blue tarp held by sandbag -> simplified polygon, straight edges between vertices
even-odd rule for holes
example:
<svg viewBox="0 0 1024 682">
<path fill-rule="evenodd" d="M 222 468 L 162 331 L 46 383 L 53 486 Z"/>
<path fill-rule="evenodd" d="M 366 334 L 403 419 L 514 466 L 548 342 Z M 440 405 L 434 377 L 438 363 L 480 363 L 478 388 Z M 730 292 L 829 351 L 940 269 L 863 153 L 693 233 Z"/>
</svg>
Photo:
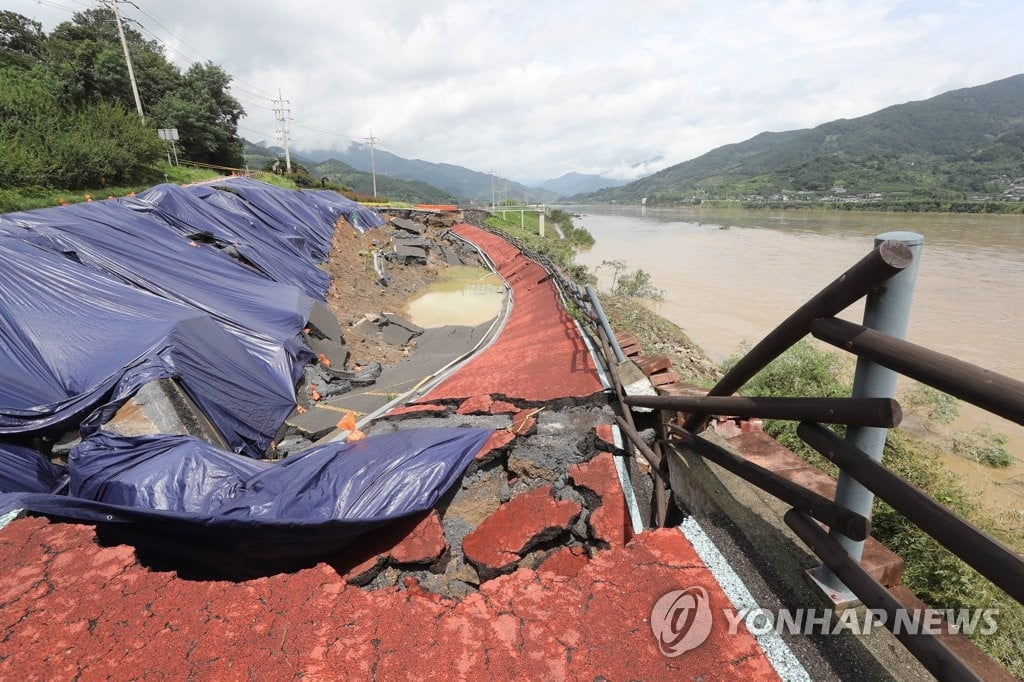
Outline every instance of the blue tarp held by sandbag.
<svg viewBox="0 0 1024 682">
<path fill-rule="evenodd" d="M 362 231 L 384 223 L 378 215 L 331 192 L 295 192 L 244 179 L 233 178 L 184 188 L 164 184 L 127 199 L 0 215 L 0 514 L 15 509 L 97 524 L 103 541 L 129 542 L 154 556 L 171 557 L 176 571 L 183 560 L 223 576 L 246 577 L 291 569 L 335 552 L 362 534 L 392 520 L 429 510 L 461 475 L 492 431 L 471 429 L 424 429 L 403 431 L 351 443 L 322 445 L 276 462 L 259 460 L 296 404 L 294 385 L 312 355 L 301 336 L 315 301 L 322 300 L 330 281 L 317 265 L 327 257 L 338 217 Z M 117 409 L 146 383 L 174 377 L 231 447 L 227 452 L 196 438 L 175 435 L 117 436 L 101 429 Z M 84 440 L 72 450 L 66 467 L 56 465 L 27 445 L 67 433 L 80 432 Z"/>
<path fill-rule="evenodd" d="M 56 517 L 114 526 L 149 551 L 187 551 L 190 561 L 239 578 L 279 570 L 334 553 L 362 534 L 392 520 L 429 510 L 458 479 L 493 431 L 482 429 L 455 428 L 451 429 L 409 429 L 349 443 L 335 443 L 314 447 L 276 463 L 247 459 L 187 436 L 120 437 L 100 431 L 72 450 L 68 467 L 71 479 L 70 496 L 30 492 L 0 495 L 0 514 L 19 508 Z M 52 485 L 63 473 L 56 468 L 49 479 Z M 26 460 L 22 467 L 47 464 Z"/>
</svg>

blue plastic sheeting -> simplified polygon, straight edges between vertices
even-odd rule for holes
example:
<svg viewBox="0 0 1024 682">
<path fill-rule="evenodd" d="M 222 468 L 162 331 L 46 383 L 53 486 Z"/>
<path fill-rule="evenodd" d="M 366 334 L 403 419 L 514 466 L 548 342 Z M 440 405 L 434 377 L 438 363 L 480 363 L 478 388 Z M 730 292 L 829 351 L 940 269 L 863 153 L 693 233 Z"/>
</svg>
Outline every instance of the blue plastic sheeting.
<svg viewBox="0 0 1024 682">
<path fill-rule="evenodd" d="M 386 222 L 380 215 L 370 209 L 344 197 L 332 191 L 324 190 L 303 190 L 302 194 L 313 199 L 314 204 L 332 224 L 340 217 L 344 218 L 352 227 L 361 232 L 365 232 L 369 229 L 379 227 Z"/>
<path fill-rule="evenodd" d="M 26 447 L 0 443 L 0 493 L 18 492 L 51 493 L 60 487 L 67 474 L 66 468 L 53 465 L 36 451 Z"/>
<path fill-rule="evenodd" d="M 315 299 L 322 299 L 329 280 L 315 264 L 327 256 L 336 215 L 362 215 L 339 196 L 333 200 L 318 192 L 302 193 L 238 178 L 190 188 L 161 186 L 135 198 L 0 215 L 0 399 L 0 434 L 54 435 L 80 427 L 89 434 L 140 386 L 157 378 L 176 377 L 237 453 L 260 457 L 295 404 L 294 384 L 311 355 L 301 336 Z"/>
<path fill-rule="evenodd" d="M 196 193 L 172 184 L 162 184 L 139 194 L 137 198 L 122 201 L 127 208 L 143 213 L 151 213 L 179 234 L 190 239 L 202 234 L 217 248 L 238 254 L 239 260 L 269 279 L 301 288 L 310 297 L 323 299 L 330 283 L 330 277 L 317 266 L 316 262 L 270 224 L 219 208 L 214 204 L 202 200 Z M 209 188 L 205 192 L 225 193 Z M 234 196 L 235 201 L 244 201 Z"/>
<path fill-rule="evenodd" d="M 119 437 L 100 431 L 74 449 L 70 458 L 71 491 L 69 496 L 24 493 L 0 495 L 0 514 L 17 509 L 88 522 L 131 526 L 135 541 L 180 553 L 182 544 L 191 544 L 190 555 L 215 550 L 214 564 L 232 573 L 247 572 L 243 565 L 258 562 L 262 568 L 331 555 L 362 534 L 392 520 L 431 509 L 460 476 L 491 433 L 490 429 L 408 429 L 353 442 L 318 446 L 278 462 L 251 460 L 223 451 L 195 438 L 180 436 Z M 232 571 L 224 562 L 243 567 Z"/>
<path fill-rule="evenodd" d="M 82 427 L 87 431 L 108 418 L 117 405 L 150 381 L 175 375 L 235 450 L 254 456 L 260 456 L 294 405 L 294 392 L 209 315 L 123 283 L 47 249 L 0 235 L 0 343 L 5 359 L 0 365 L 0 434 L 39 433 L 55 435 Z"/>
</svg>

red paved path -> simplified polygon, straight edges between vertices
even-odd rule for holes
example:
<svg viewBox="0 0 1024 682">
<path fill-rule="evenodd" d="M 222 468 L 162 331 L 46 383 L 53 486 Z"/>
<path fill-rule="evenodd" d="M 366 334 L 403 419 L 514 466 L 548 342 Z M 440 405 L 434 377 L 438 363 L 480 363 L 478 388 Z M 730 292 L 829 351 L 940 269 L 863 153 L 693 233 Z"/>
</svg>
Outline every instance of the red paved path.
<svg viewBox="0 0 1024 682">
<path fill-rule="evenodd" d="M 0 679 L 125 679 L 143 677 L 180 680 L 190 675 L 205 679 L 414 679 L 597 679 L 773 679 L 776 675 L 747 631 L 731 637 L 722 618 L 717 620 L 706 643 L 676 658 L 660 655 L 647 620 L 652 604 L 667 591 L 700 585 L 709 591 L 713 611 L 727 605 L 717 584 L 678 529 L 664 529 L 640 534 L 626 546 L 601 552 L 570 578 L 552 571 L 523 569 L 491 581 L 461 602 L 441 599 L 417 588 L 368 591 L 347 584 L 336 571 L 323 564 L 296 573 L 240 583 L 186 581 L 167 573 L 153 573 L 136 563 L 131 547 L 96 548 L 91 527 L 22 518 L 0 531 Z"/>
<path fill-rule="evenodd" d="M 481 247 L 492 259 L 500 274 L 512 288 L 513 308 L 510 317 L 496 342 L 424 397 L 420 402 L 472 397 L 486 394 L 499 395 L 531 401 L 543 401 L 566 397 L 585 397 L 601 391 L 602 387 L 592 358 L 582 339 L 574 321 L 565 310 L 551 281 L 544 281 L 548 274 L 541 266 L 526 257 L 514 246 L 497 236 L 470 225 L 460 224 L 453 228 L 454 232 Z"/>
<path fill-rule="evenodd" d="M 725 618 L 716 618 L 706 642 L 674 658 L 661 655 L 648 620 L 653 605 L 665 592 L 699 586 L 707 590 L 713 614 L 729 605 L 716 581 L 677 528 L 645 532 L 628 541 L 623 495 L 614 478 L 611 456 L 603 454 L 571 470 L 572 477 L 602 500 L 588 521 L 608 547 L 589 555 L 583 547 L 560 548 L 534 570 L 525 567 L 492 579 L 459 602 L 425 592 L 412 577 L 402 586 L 369 591 L 346 582 L 376 560 L 371 556 L 396 539 L 385 531 L 369 539 L 335 567 L 323 563 L 303 571 L 238 583 L 182 580 L 172 573 L 152 572 L 138 563 L 131 546 L 97 547 L 92 526 L 54 523 L 38 518 L 19 519 L 0 531 L 0 680 L 186 678 L 227 680 L 307 678 L 316 679 L 645 679 L 764 680 L 778 677 L 747 630 L 729 636 Z M 456 228 L 486 249 L 515 291 L 515 312 L 499 341 L 433 392 L 426 400 L 500 394 L 539 401 L 570 396 L 587 396 L 601 389 L 592 361 L 549 282 L 538 283 L 545 273 L 503 240 L 466 225 Z M 435 514 L 403 523 L 414 530 L 402 543 L 382 551 L 394 560 L 432 558 L 444 550 L 445 542 Z M 519 435 L 505 429 L 495 433 L 504 445 L 528 433 L 532 419 L 527 412 Z M 532 515 L 524 512 L 502 524 L 502 532 L 513 532 Z M 476 399 L 465 411 L 505 409 L 489 400 Z M 507 512 L 522 503 L 518 496 L 503 506 Z"/>
</svg>

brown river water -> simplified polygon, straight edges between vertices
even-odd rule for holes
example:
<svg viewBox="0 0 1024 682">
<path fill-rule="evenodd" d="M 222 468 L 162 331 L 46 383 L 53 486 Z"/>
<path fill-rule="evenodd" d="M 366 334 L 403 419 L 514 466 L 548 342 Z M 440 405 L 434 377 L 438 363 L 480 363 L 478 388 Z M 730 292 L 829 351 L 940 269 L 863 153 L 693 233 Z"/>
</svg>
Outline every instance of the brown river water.
<svg viewBox="0 0 1024 682">
<path fill-rule="evenodd" d="M 574 222 L 592 232 L 596 245 L 576 258 L 593 270 L 604 260 L 620 259 L 651 274 L 654 286 L 665 290 L 665 301 L 650 307 L 683 328 L 714 360 L 720 361 L 735 353 L 742 342 L 755 343 L 791 312 L 872 249 L 874 235 L 899 230 L 918 232 L 925 238 L 907 339 L 1019 380 L 1024 377 L 1024 216 L 949 214 L 907 214 L 797 210 L 785 211 L 689 208 L 663 209 L 617 206 L 573 206 L 564 208 L 582 216 Z M 960 417 L 949 429 L 970 430 L 986 425 L 1011 437 L 1007 449 L 1019 459 L 1007 469 L 993 469 L 951 454 L 943 459 L 995 512 L 1024 514 L 1024 428 L 963 403 Z M 857 303 L 840 316 L 860 323 L 864 306 Z M 597 271 L 603 287 L 610 285 L 611 271 L 606 268 Z"/>
</svg>

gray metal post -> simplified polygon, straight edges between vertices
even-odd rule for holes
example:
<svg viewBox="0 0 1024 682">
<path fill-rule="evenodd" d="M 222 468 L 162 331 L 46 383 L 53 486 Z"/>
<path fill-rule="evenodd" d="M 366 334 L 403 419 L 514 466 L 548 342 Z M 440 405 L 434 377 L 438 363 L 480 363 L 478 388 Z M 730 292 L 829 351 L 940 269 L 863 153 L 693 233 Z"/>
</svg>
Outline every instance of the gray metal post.
<svg viewBox="0 0 1024 682">
<path fill-rule="evenodd" d="M 604 312 L 597 294 L 592 285 L 587 284 L 586 290 L 593 306 L 599 322 L 603 329 L 618 363 L 625 362 L 625 357 L 617 340 L 609 322 Z"/>
<path fill-rule="evenodd" d="M 913 232 L 898 231 L 881 234 L 875 238 L 875 247 L 887 240 L 901 241 L 909 247 L 913 255 L 913 263 L 867 296 L 863 322 L 864 326 L 897 338 L 905 338 L 924 236 Z M 894 396 L 898 373 L 858 357 L 851 397 L 860 398 L 890 398 Z M 870 519 L 874 495 L 851 477 L 839 471 L 835 499 L 836 503 Z M 881 461 L 888 429 L 873 427 L 848 427 L 845 439 L 875 460 Z M 822 566 L 811 573 L 834 601 L 841 603 L 856 599 L 846 586 L 826 567 Z M 839 542 L 853 559 L 859 562 L 863 552 L 864 541 L 854 541 L 833 530 L 829 534 Z"/>
</svg>

